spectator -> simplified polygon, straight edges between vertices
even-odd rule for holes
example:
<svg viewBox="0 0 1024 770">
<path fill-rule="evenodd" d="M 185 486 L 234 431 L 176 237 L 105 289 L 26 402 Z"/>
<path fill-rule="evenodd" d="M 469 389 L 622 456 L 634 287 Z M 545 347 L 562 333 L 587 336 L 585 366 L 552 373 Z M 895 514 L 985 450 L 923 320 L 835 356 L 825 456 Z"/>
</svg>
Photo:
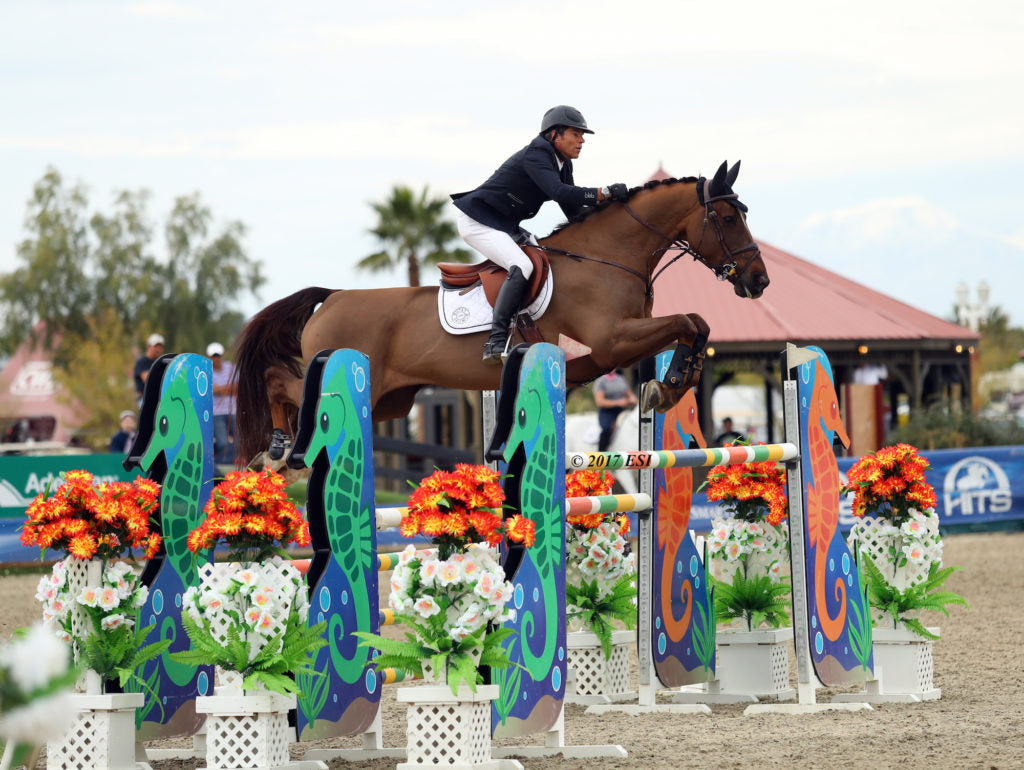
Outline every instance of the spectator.
<svg viewBox="0 0 1024 770">
<path fill-rule="evenodd" d="M 715 445 L 719 447 L 723 446 L 727 443 L 735 443 L 743 438 L 741 433 L 733 429 L 733 423 L 731 417 L 724 417 L 722 423 L 722 429 L 715 439 Z"/>
<path fill-rule="evenodd" d="M 613 435 L 616 421 L 620 413 L 625 409 L 638 402 L 630 386 L 619 369 L 615 369 L 596 380 L 593 387 L 593 394 L 598 410 L 598 420 L 601 431 L 598 444 L 598 451 L 607 451 Z"/>
<path fill-rule="evenodd" d="M 165 341 L 162 335 L 155 333 L 149 336 L 146 343 L 146 352 L 136 360 L 134 368 L 134 376 L 137 404 L 141 408 L 146 381 L 153 362 L 163 354 Z"/>
<path fill-rule="evenodd" d="M 111 439 L 109 446 L 109 453 L 115 453 L 126 454 L 130 448 L 136 434 L 136 415 L 134 411 L 130 410 L 125 410 L 120 413 L 119 420 L 120 429 Z"/>
<path fill-rule="evenodd" d="M 234 446 L 235 418 L 235 396 L 237 389 L 233 364 L 224 360 L 224 346 L 218 342 L 212 342 L 207 346 L 206 355 L 212 360 L 213 372 L 212 377 L 214 444 L 214 461 L 218 464 L 233 464 L 235 459 Z"/>
</svg>

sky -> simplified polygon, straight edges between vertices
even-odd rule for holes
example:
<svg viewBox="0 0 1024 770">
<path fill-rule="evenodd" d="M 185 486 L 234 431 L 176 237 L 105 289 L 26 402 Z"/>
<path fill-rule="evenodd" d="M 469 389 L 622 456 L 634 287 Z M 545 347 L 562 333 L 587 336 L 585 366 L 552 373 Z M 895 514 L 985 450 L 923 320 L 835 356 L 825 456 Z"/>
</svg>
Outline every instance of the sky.
<svg viewBox="0 0 1024 770">
<path fill-rule="evenodd" d="M 5 0 L 0 6 L 0 274 L 15 269 L 28 196 L 49 167 L 89 189 L 92 208 L 110 212 L 116 190 L 150 190 L 150 221 L 159 228 L 176 197 L 199 191 L 219 223 L 239 219 L 249 228 L 243 245 L 269 278 L 258 297 L 239 298 L 247 314 L 306 285 L 361 288 L 404 284 L 406 273 L 360 273 L 354 263 L 380 248 L 368 231 L 376 222 L 370 203 L 384 200 L 398 183 L 442 195 L 473 188 L 537 133 L 544 110 L 559 103 L 576 106 L 594 129 L 574 167 L 577 185 L 642 184 L 660 165 L 673 176 L 711 175 L 723 159 L 743 161 L 735 188 L 749 208 L 748 225 L 756 238 L 942 317 L 950 317 L 959 284 L 966 283 L 972 303 L 982 281 L 1014 325 L 1024 325 L 1024 99 L 1024 6 L 1015 0 L 862 2 L 852 3 L 649 0 L 491 2 L 487 0 L 337 2 L 185 1 Z M 542 236 L 562 219 L 551 202 L 525 227 Z"/>
</svg>

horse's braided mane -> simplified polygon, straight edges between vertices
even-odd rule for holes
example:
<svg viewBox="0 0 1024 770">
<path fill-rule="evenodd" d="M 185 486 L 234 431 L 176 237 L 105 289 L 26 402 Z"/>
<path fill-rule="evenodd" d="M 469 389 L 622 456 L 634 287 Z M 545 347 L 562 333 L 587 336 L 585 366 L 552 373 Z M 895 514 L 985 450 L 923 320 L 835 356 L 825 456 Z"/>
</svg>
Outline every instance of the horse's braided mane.
<svg viewBox="0 0 1024 770">
<path fill-rule="evenodd" d="M 572 225 L 583 221 L 594 214 L 607 208 L 617 201 L 607 199 L 595 205 L 583 208 L 581 212 L 573 217 L 568 221 L 557 226 L 551 233 L 552 235 Z M 686 177 L 682 178 L 667 178 L 659 180 L 651 180 L 640 186 L 628 189 L 628 200 L 633 198 L 638 193 L 655 187 L 680 183 L 693 183 L 698 181 L 697 177 Z"/>
</svg>

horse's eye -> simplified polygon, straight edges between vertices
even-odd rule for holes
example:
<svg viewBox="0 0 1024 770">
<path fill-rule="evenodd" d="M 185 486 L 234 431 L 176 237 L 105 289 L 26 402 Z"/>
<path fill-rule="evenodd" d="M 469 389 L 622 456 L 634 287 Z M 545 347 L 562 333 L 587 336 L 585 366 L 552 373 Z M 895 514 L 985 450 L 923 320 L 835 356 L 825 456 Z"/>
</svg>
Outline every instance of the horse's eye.
<svg viewBox="0 0 1024 770">
<path fill-rule="evenodd" d="M 722 218 L 727 225 L 731 226 L 736 224 L 737 219 L 735 215 L 728 215 Z"/>
<path fill-rule="evenodd" d="M 168 421 L 166 417 L 161 417 L 160 419 L 158 428 L 161 435 L 166 436 L 168 432 L 169 425 Z"/>
<path fill-rule="evenodd" d="M 328 413 L 324 412 L 321 416 L 320 421 L 320 427 L 322 431 L 327 432 L 329 428 L 329 418 Z"/>
<path fill-rule="evenodd" d="M 526 410 L 523 408 L 521 408 L 518 413 L 517 417 L 518 419 L 518 423 L 520 427 L 524 427 L 526 424 Z"/>
</svg>

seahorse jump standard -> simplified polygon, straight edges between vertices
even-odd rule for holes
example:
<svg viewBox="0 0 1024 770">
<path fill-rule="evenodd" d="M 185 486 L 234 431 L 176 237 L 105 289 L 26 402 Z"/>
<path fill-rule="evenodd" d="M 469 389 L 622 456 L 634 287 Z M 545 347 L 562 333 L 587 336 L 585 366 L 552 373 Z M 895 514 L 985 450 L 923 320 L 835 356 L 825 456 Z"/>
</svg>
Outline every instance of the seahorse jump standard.
<svg viewBox="0 0 1024 770">
<path fill-rule="evenodd" d="M 791 566 L 793 571 L 794 633 L 798 659 L 799 704 L 753 704 L 747 712 L 871 708 L 865 704 L 815 704 L 814 689 L 819 682 L 834 686 L 871 680 L 871 631 L 866 602 L 854 556 L 849 553 L 837 531 L 838 499 L 838 475 L 831 446 L 833 432 L 845 440 L 827 356 L 818 348 L 798 349 L 790 346 L 783 357 L 787 444 L 744 448 L 744 454 L 728 447 L 717 450 L 691 450 L 666 454 L 657 452 L 617 453 L 602 462 L 598 453 L 580 453 L 567 459 L 584 467 L 605 462 L 605 467 L 642 467 L 641 490 L 651 491 L 653 468 L 677 464 L 729 464 L 771 459 L 786 460 L 789 481 Z M 652 572 L 652 526 L 648 517 L 640 517 L 640 535 L 638 652 L 640 661 L 641 706 L 653 706 L 655 690 L 650 659 L 652 629 L 648 596 L 657 596 L 661 587 L 654 583 Z M 641 446 L 651 446 L 651 433 L 645 435 L 642 421 Z M 810 548 L 804 548 L 804 531 L 810 533 Z M 594 706 L 593 711 L 613 710 L 617 706 Z M 813 575 L 813 587 L 805 576 Z M 801 456 L 800 446 L 809 447 Z"/>
<path fill-rule="evenodd" d="M 369 390 L 369 363 L 363 354 L 347 351 L 323 351 L 314 358 L 307 373 L 299 431 L 288 463 L 295 465 L 312 465 L 314 471 L 308 488 L 307 507 L 316 553 L 309 569 L 313 605 L 322 611 L 309 622 L 328 620 L 330 639 L 318 667 L 331 673 L 329 686 L 320 689 L 314 682 L 299 703 L 299 723 L 301 740 L 346 735 L 363 735 L 364 750 L 314 750 L 306 754 L 309 759 L 389 757 L 403 757 L 406 750 L 382 748 L 380 737 L 380 686 L 390 681 L 373 670 L 366 648 L 356 648 L 352 630 L 378 631 L 376 570 L 385 559 L 376 553 L 376 529 L 398 525 L 402 509 L 373 509 L 371 419 L 365 397 Z M 553 553 L 564 559 L 564 539 L 558 526 L 564 526 L 564 502 L 556 503 L 557 518 L 548 510 L 542 526 L 538 523 L 538 541 L 546 542 L 547 575 L 556 580 L 561 576 L 564 598 L 564 565 L 553 564 Z M 505 700 L 498 703 L 524 709 L 535 718 L 550 718 L 555 704 L 527 686 L 517 688 L 512 681 Z M 562 632 L 564 636 L 564 603 L 551 600 L 551 593 L 518 585 L 521 602 L 539 601 L 562 613 Z M 550 751 L 578 756 L 626 755 L 622 747 L 564 747 Z M 546 661 L 549 645 L 553 656 L 555 646 L 544 640 L 532 660 L 519 653 L 523 665 L 553 664 Z M 620 506 L 622 500 L 586 502 L 587 506 Z M 520 617 L 537 621 L 524 604 Z M 347 679 L 339 670 L 352 664 Z M 324 579 L 332 570 L 335 574 L 330 585 Z M 560 727 L 560 701 L 555 712 Z M 548 459 L 558 456 L 548 451 Z"/>
</svg>

